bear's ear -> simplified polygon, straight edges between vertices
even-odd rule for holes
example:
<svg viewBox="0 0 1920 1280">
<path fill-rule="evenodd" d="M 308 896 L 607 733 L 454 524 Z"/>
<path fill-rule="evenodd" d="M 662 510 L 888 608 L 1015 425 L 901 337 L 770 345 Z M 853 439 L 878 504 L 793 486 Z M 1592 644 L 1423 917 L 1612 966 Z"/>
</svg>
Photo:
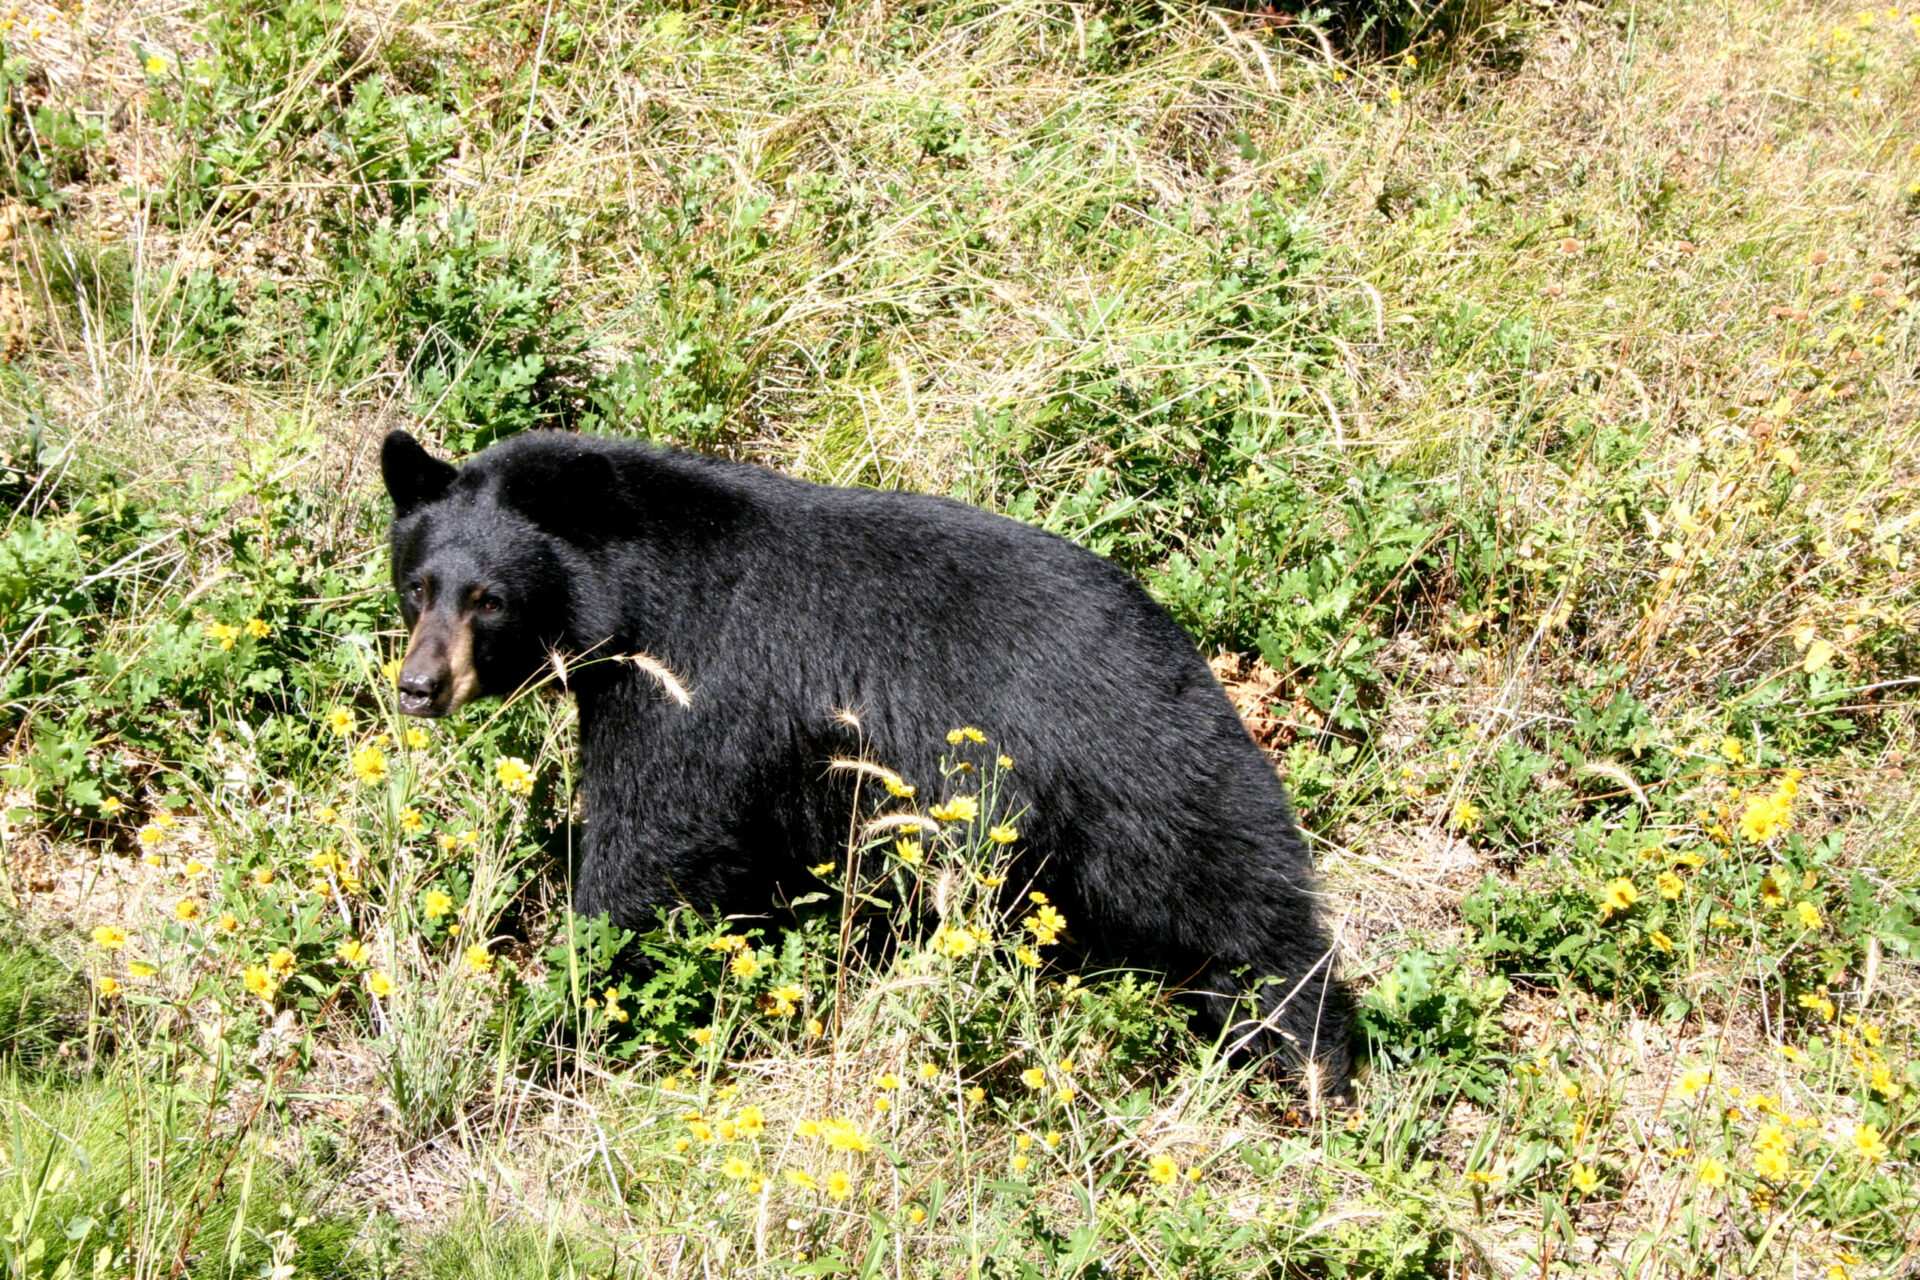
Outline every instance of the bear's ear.
<svg viewBox="0 0 1920 1280">
<path fill-rule="evenodd" d="M 452 464 L 433 457 L 406 431 L 397 429 L 388 434 L 383 443 L 381 463 L 385 484 L 394 505 L 396 519 L 403 518 L 420 506 L 443 496 L 458 472 Z"/>
</svg>

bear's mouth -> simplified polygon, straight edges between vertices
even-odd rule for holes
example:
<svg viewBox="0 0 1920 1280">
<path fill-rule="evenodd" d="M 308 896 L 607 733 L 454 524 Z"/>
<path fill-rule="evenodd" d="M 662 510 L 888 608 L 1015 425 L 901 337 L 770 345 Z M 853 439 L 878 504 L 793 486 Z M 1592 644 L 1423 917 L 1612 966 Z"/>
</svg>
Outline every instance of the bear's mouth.
<svg viewBox="0 0 1920 1280">
<path fill-rule="evenodd" d="M 428 694 L 401 691 L 398 695 L 397 700 L 398 709 L 405 715 L 426 718 L 439 718 L 446 715 L 449 708 L 443 701 Z"/>
</svg>

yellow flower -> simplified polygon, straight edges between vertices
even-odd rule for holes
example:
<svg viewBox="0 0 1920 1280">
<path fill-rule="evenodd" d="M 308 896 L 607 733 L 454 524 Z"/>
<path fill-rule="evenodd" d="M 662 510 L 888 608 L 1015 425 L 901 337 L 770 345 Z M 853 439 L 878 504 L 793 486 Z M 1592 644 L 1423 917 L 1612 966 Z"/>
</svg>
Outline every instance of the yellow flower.
<svg viewBox="0 0 1920 1280">
<path fill-rule="evenodd" d="M 1037 969 L 1042 963 L 1042 958 L 1039 952 L 1031 947 L 1023 945 L 1015 949 L 1015 959 L 1024 966 Z"/>
<path fill-rule="evenodd" d="M 295 954 L 289 949 L 285 947 L 277 948 L 268 958 L 267 965 L 270 971 L 277 977 L 283 977 L 292 972 L 296 964 Z"/>
<path fill-rule="evenodd" d="M 130 976 L 139 979 L 151 978 L 159 971 L 153 963 L 136 960 L 128 961 L 127 969 Z"/>
<path fill-rule="evenodd" d="M 1743 810 L 1739 825 L 1742 836 L 1751 843 L 1767 844 L 1791 823 L 1791 795 L 1778 791 L 1769 795 L 1750 797 Z"/>
<path fill-rule="evenodd" d="M 368 949 L 364 943 L 356 939 L 349 937 L 341 941 L 336 948 L 336 957 L 343 962 L 352 965 L 363 965 L 368 955 Z"/>
<path fill-rule="evenodd" d="M 836 868 L 837 864 L 831 861 L 813 865 L 809 868 L 810 872 L 817 877 L 824 877 L 830 875 Z"/>
<path fill-rule="evenodd" d="M 414 726 L 407 729 L 404 735 L 404 741 L 409 748 L 417 751 L 426 749 L 430 741 L 429 736 L 424 729 Z"/>
<path fill-rule="evenodd" d="M 243 985 L 246 991 L 260 999 L 270 1001 L 274 993 L 276 983 L 266 967 L 261 965 L 247 965 L 243 971 Z"/>
<path fill-rule="evenodd" d="M 1037 1067 L 1031 1067 L 1022 1071 L 1020 1078 L 1028 1088 L 1036 1090 L 1045 1087 L 1046 1079 L 1044 1070 Z"/>
<path fill-rule="evenodd" d="M 1570 1077 L 1562 1075 L 1559 1079 L 1557 1086 L 1558 1090 L 1567 1101 L 1575 1101 L 1579 1099 L 1582 1092 L 1581 1087 L 1577 1081 Z"/>
<path fill-rule="evenodd" d="M 224 912 L 217 918 L 216 925 L 218 931 L 224 934 L 232 934 L 238 931 L 241 923 L 238 917 L 231 912 Z"/>
<path fill-rule="evenodd" d="M 1810 929 L 1818 929 L 1823 925 L 1824 921 L 1822 914 L 1817 906 L 1811 900 L 1801 899 L 1796 906 L 1796 913 L 1799 921 L 1803 928 Z"/>
<path fill-rule="evenodd" d="M 146 56 L 143 64 L 144 70 L 150 75 L 157 76 L 162 74 L 167 70 L 169 65 L 165 58 L 157 54 L 151 53 Z"/>
<path fill-rule="evenodd" d="M 929 811 L 932 817 L 943 822 L 970 822 L 977 816 L 978 808 L 977 799 L 967 796 L 952 797 L 947 803 L 935 806 Z"/>
<path fill-rule="evenodd" d="M 924 851 L 920 840 L 902 838 L 896 841 L 894 847 L 895 855 L 904 863 L 910 866 L 920 866 L 923 861 Z"/>
<path fill-rule="evenodd" d="M 272 626 L 259 617 L 252 617 L 244 625 L 245 633 L 250 637 L 256 639 L 263 639 L 272 634 Z"/>
<path fill-rule="evenodd" d="M 1712 1082 L 1712 1069 L 1705 1067 L 1694 1067 L 1683 1072 L 1678 1083 L 1677 1090 L 1682 1099 L 1692 1098 Z"/>
<path fill-rule="evenodd" d="M 968 1102 L 978 1105 L 986 1100 L 986 1091 L 982 1086 L 976 1085 L 968 1088 L 965 1095 Z"/>
<path fill-rule="evenodd" d="M 996 757 L 996 763 L 997 767 L 1003 770 L 1009 770 L 1013 769 L 1015 764 L 1014 759 L 1010 756 L 1005 754 L 1001 754 Z"/>
<path fill-rule="evenodd" d="M 102 800 L 99 806 L 100 812 L 106 816 L 111 816 L 119 813 L 124 807 L 124 802 L 117 797 L 110 796 Z"/>
<path fill-rule="evenodd" d="M 110 975 L 104 975 L 97 979 L 96 988 L 102 998 L 111 999 L 120 993 L 122 987 L 118 980 Z"/>
<path fill-rule="evenodd" d="M 128 940 L 128 933 L 118 925 L 100 925 L 93 929 L 91 935 L 94 944 L 105 950 L 114 951 L 122 949 Z"/>
<path fill-rule="evenodd" d="M 475 943 L 468 946 L 463 954 L 465 966 L 472 974 L 485 974 L 492 970 L 495 961 L 485 943 Z"/>
<path fill-rule="evenodd" d="M 428 919 L 438 919 L 448 914 L 454 906 L 452 896 L 443 890 L 437 888 L 426 891 L 422 898 L 422 909 Z"/>
<path fill-rule="evenodd" d="M 760 960 L 753 952 L 743 950 L 733 958 L 729 964 L 729 970 L 736 977 L 743 980 L 749 980 L 757 976 L 762 967 Z"/>
<path fill-rule="evenodd" d="M 893 1072 L 885 1072 L 878 1075 L 875 1079 L 875 1086 L 882 1091 L 898 1090 L 902 1083 L 899 1077 Z"/>
<path fill-rule="evenodd" d="M 190 922 L 199 918 L 202 910 L 201 905 L 195 898 L 181 898 L 174 904 L 173 914 L 176 919 L 182 922 Z"/>
<path fill-rule="evenodd" d="M 1023 1132 L 1015 1137 L 1015 1145 L 1017 1150 L 1022 1152 L 1029 1151 L 1034 1144 L 1034 1140 L 1032 1136 Z"/>
<path fill-rule="evenodd" d="M 1637 890 L 1631 880 L 1625 877 L 1618 877 L 1608 882 L 1603 892 L 1602 901 L 1602 917 L 1629 910 L 1637 900 Z"/>
<path fill-rule="evenodd" d="M 1661 897 L 1667 900 L 1676 900 L 1684 893 L 1685 881 L 1673 871 L 1669 870 L 1660 873 L 1656 878 L 1656 887 Z"/>
<path fill-rule="evenodd" d="M 1853 1129 L 1852 1138 L 1854 1152 L 1859 1158 L 1872 1165 L 1877 1165 L 1887 1158 L 1888 1149 L 1877 1126 L 1862 1122 Z"/>
<path fill-rule="evenodd" d="M 1648 931 L 1646 936 L 1649 943 L 1656 951 L 1662 954 L 1672 954 L 1674 945 L 1670 937 L 1662 930 L 1655 928 Z"/>
<path fill-rule="evenodd" d="M 750 1163 L 738 1155 L 727 1158 L 722 1167 L 722 1172 L 725 1177 L 734 1180 L 744 1180 L 754 1176 L 754 1171 Z"/>
<path fill-rule="evenodd" d="M 1826 1021 L 1833 1021 L 1836 1011 L 1833 1002 L 1824 993 L 1803 993 L 1798 999 L 1798 1006 L 1817 1013 Z"/>
<path fill-rule="evenodd" d="M 890 1097 L 885 1095 L 881 1095 L 875 1099 L 873 1105 L 876 1112 L 883 1114 L 890 1112 L 892 1105 L 892 1101 Z"/>
<path fill-rule="evenodd" d="M 930 942 L 935 951 L 949 959 L 960 959 L 970 954 L 976 948 L 977 940 L 971 931 L 941 925 L 936 930 Z"/>
<path fill-rule="evenodd" d="M 525 760 L 517 756 L 496 758 L 495 771 L 499 783 L 509 794 L 523 796 L 531 794 L 533 782 L 533 773 Z"/>
<path fill-rule="evenodd" d="M 1017 1154 L 1011 1158 L 1010 1165 L 1014 1173 L 1024 1173 L 1029 1166 L 1032 1158 L 1025 1154 Z"/>
<path fill-rule="evenodd" d="M 1791 1171 L 1791 1158 L 1786 1150 L 1768 1148 L 1756 1152 L 1754 1163 L 1755 1173 L 1762 1178 L 1776 1182 L 1784 1181 Z"/>
<path fill-rule="evenodd" d="M 788 1168 L 783 1171 L 783 1179 L 792 1187 L 808 1190 L 814 1190 L 818 1189 L 818 1183 L 812 1174 L 804 1170 L 795 1168 Z"/>
<path fill-rule="evenodd" d="M 407 807 L 402 810 L 398 819 L 398 824 L 402 832 L 409 836 L 415 835 L 424 830 L 426 824 L 423 816 L 417 808 Z"/>
<path fill-rule="evenodd" d="M 165 837 L 165 829 L 157 823 L 148 823 L 140 828 L 137 834 L 137 840 L 143 846 L 150 848 L 159 844 Z"/>
<path fill-rule="evenodd" d="M 792 1016 L 797 1010 L 798 1004 L 804 997 L 804 991 L 799 985 L 788 984 L 773 989 L 767 994 L 767 998 L 771 1003 L 770 1012 L 778 1016 L 785 1017 Z"/>
<path fill-rule="evenodd" d="M 252 881 L 258 887 L 266 887 L 272 883 L 275 877 L 275 873 L 272 867 L 263 864 L 254 868 L 251 874 Z"/>
<path fill-rule="evenodd" d="M 697 1046 L 706 1047 L 714 1037 L 714 1030 L 709 1026 L 695 1029 L 690 1035 Z"/>
<path fill-rule="evenodd" d="M 354 727 L 354 718 L 350 710 L 343 706 L 335 706 L 327 713 L 326 720 L 328 726 L 334 733 L 344 736 L 350 734 Z"/>
<path fill-rule="evenodd" d="M 1696 1167 L 1696 1175 L 1700 1183 L 1704 1186 L 1717 1189 L 1725 1185 L 1728 1179 L 1726 1167 L 1721 1161 L 1712 1157 L 1705 1157 Z"/>
<path fill-rule="evenodd" d="M 1056 1093 L 1056 1100 L 1063 1104 L 1072 1103 L 1077 1097 L 1077 1088 L 1069 1083 L 1061 1087 Z"/>
<path fill-rule="evenodd" d="M 939 1069 L 932 1061 L 922 1061 L 916 1068 L 917 1075 L 923 1082 L 931 1082 L 939 1076 Z"/>
<path fill-rule="evenodd" d="M 1600 1185 L 1599 1173 L 1592 1166 L 1582 1163 L 1576 1163 L 1571 1170 L 1569 1181 L 1572 1187 L 1582 1195 L 1592 1195 Z"/>
<path fill-rule="evenodd" d="M 1728 761 L 1736 764 L 1743 763 L 1745 759 L 1745 751 L 1743 742 L 1739 739 L 1729 736 L 1724 736 L 1721 741 L 1719 750 L 1722 756 Z"/>
<path fill-rule="evenodd" d="M 825 1028 L 823 1022 L 817 1018 L 809 1018 L 805 1026 L 806 1034 L 811 1038 L 818 1038 L 824 1035 Z"/>
<path fill-rule="evenodd" d="M 1052 905 L 1043 905 L 1022 921 L 1023 927 L 1033 934 L 1035 943 L 1045 946 L 1054 943 L 1066 926 L 1066 919 Z"/>
<path fill-rule="evenodd" d="M 383 971 L 375 970 L 368 973 L 366 980 L 367 990 L 374 996 L 378 998 L 385 998 L 391 996 L 395 989 L 395 984 L 389 975 Z"/>
<path fill-rule="evenodd" d="M 217 642 L 222 651 L 231 651 L 241 634 L 240 628 L 218 621 L 206 624 L 205 631 L 210 640 Z"/>
<path fill-rule="evenodd" d="M 1019 832 L 1014 826 L 1007 824 L 1000 824 L 992 827 L 988 833 L 988 839 L 992 842 L 999 845 L 1009 845 L 1018 839 Z"/>
<path fill-rule="evenodd" d="M 826 1189 L 829 1196 L 835 1200 L 846 1200 L 853 1190 L 853 1183 L 849 1174 L 842 1170 L 834 1170 L 827 1176 Z"/>
<path fill-rule="evenodd" d="M 1153 1182 L 1163 1186 L 1169 1185 L 1177 1178 L 1178 1170 L 1176 1162 L 1169 1156 L 1163 1153 L 1153 1156 L 1149 1162 L 1147 1177 Z"/>
<path fill-rule="evenodd" d="M 388 773 L 388 764 L 384 753 L 379 746 L 369 743 L 356 750 L 351 757 L 351 768 L 356 778 L 364 785 L 374 785 L 384 780 Z"/>
<path fill-rule="evenodd" d="M 927 1218 L 926 1210 L 919 1205 L 913 1205 L 908 1208 L 907 1216 L 910 1223 L 916 1226 L 924 1224 Z"/>
<path fill-rule="evenodd" d="M 1459 830 L 1470 831 L 1478 828 L 1482 818 L 1482 810 L 1471 801 L 1463 797 L 1456 801 L 1450 814 L 1450 825 Z"/>
<path fill-rule="evenodd" d="M 742 1106 L 735 1120 L 737 1131 L 744 1137 L 752 1138 L 760 1135 L 764 1130 L 764 1116 L 761 1108 L 756 1105 Z"/>
<path fill-rule="evenodd" d="M 963 741 L 979 744 L 983 744 L 987 741 L 984 733 L 976 727 L 966 726 L 950 730 L 946 736 L 947 742 L 951 745 L 957 745 Z"/>
<path fill-rule="evenodd" d="M 889 770 L 882 773 L 882 782 L 890 795 L 897 798 L 910 799 L 914 797 L 917 789 L 912 785 L 905 782 L 898 774 Z"/>
</svg>

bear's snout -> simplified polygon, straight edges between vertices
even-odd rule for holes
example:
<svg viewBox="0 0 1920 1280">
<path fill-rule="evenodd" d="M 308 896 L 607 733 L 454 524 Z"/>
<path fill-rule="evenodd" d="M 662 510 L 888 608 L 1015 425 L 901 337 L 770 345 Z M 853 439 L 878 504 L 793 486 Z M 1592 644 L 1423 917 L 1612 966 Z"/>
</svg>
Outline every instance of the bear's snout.
<svg viewBox="0 0 1920 1280">
<path fill-rule="evenodd" d="M 399 693 L 398 706 L 403 714 L 426 717 L 435 717 L 446 714 L 447 708 L 442 697 L 449 684 L 444 671 L 431 672 L 416 670 L 403 670 L 397 683 Z"/>
<path fill-rule="evenodd" d="M 431 612 L 420 617 L 413 630 L 397 682 L 399 710 L 406 715 L 432 718 L 444 716 L 477 694 L 480 682 L 475 668 L 471 624 L 467 618 L 446 618 Z"/>
</svg>

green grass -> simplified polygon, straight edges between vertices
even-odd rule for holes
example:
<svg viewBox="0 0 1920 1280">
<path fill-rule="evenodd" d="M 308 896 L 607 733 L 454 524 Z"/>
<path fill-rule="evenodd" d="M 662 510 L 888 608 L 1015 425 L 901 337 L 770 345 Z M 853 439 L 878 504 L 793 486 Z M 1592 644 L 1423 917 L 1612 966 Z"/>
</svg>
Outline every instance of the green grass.
<svg viewBox="0 0 1920 1280">
<path fill-rule="evenodd" d="M 1909 1267 L 1915 1228 L 1920 796 L 1915 790 L 1920 510 L 1920 17 L 1815 4 L 1392 7 L 1319 26 L 1188 7 L 928 4 L 914 7 L 208 4 L 21 11 L 0 36 L 0 722 L 6 946 L 0 948 L 0 1251 L 9 1275 L 666 1275 L 1879 1276 Z M 990 809 L 901 859 L 890 838 L 825 875 L 804 927 L 782 935 L 676 919 L 634 938 L 563 911 L 573 712 L 549 696 L 469 709 L 411 742 L 381 672 L 401 642 L 387 588 L 377 440 L 402 422 L 454 451 L 542 425 L 633 435 L 759 460 L 815 479 L 946 492 L 1064 533 L 1136 572 L 1202 643 L 1292 788 L 1315 847 L 1371 1048 L 1350 1107 L 1230 1072 L 1143 979 L 1027 965 L 1032 928 L 986 911 Z M 933 936 L 848 889 L 894 902 L 938 891 L 949 928 Z M 848 922 L 902 934 L 881 969 L 843 942 Z M 605 976 L 622 950 L 655 960 L 645 986 Z M 957 783 L 909 778 L 929 806 Z"/>
</svg>

